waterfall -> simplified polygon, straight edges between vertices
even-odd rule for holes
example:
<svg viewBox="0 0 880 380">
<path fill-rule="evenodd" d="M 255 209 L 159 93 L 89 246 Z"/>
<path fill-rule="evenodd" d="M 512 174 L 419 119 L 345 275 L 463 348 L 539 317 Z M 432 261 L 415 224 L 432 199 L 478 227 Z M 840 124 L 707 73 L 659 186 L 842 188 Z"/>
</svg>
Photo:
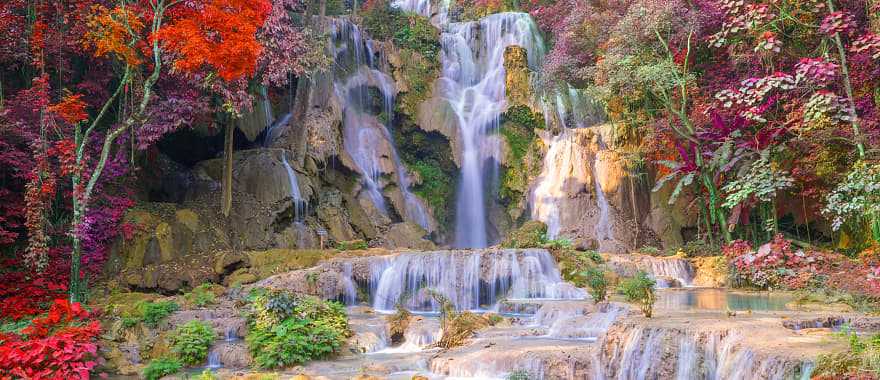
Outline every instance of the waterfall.
<svg viewBox="0 0 880 380">
<path fill-rule="evenodd" d="M 297 223 L 302 222 L 307 212 L 308 203 L 302 196 L 297 177 L 295 173 L 286 158 L 286 151 L 281 151 L 282 163 L 285 169 L 289 181 L 290 193 L 294 208 L 294 222 Z"/>
<path fill-rule="evenodd" d="M 207 362 L 206 369 L 218 369 L 223 367 L 220 358 L 220 352 L 215 348 L 210 350 L 207 356 Z"/>
<path fill-rule="evenodd" d="M 448 24 L 441 35 L 441 58 L 442 72 L 438 84 L 441 95 L 447 100 L 457 119 L 462 148 L 461 157 L 461 175 L 456 208 L 456 246 L 475 248 L 488 246 L 486 206 L 487 174 L 497 170 L 500 154 L 500 142 L 495 132 L 498 127 L 499 117 L 506 105 L 505 90 L 504 49 L 513 44 L 527 49 L 530 66 L 537 67 L 537 63 L 544 54 L 544 48 L 536 27 L 529 15 L 522 13 L 501 13 L 491 15 L 479 21 Z"/>
<path fill-rule="evenodd" d="M 373 309 L 387 312 L 393 311 L 399 302 L 410 310 L 440 312 L 441 305 L 427 290 L 431 290 L 446 296 L 457 310 L 475 310 L 491 308 L 501 299 L 581 299 L 585 297 L 584 292 L 563 281 L 551 255 L 545 250 L 502 250 L 479 252 L 457 251 L 426 253 L 405 253 L 372 262 L 370 286 Z"/>
<path fill-rule="evenodd" d="M 645 257 L 642 265 L 644 266 L 646 271 L 656 279 L 658 288 L 665 288 L 677 286 L 692 286 L 693 280 L 693 269 L 689 261 L 679 258 L 663 258 Z M 668 283 L 667 279 L 671 279 L 678 283 Z"/>
<path fill-rule="evenodd" d="M 584 183 L 590 176 L 588 169 L 583 163 L 589 161 L 589 152 L 577 143 L 576 137 L 577 131 L 569 130 L 563 130 L 560 135 L 551 137 L 549 143 L 549 148 L 545 156 L 542 171 L 531 194 L 531 215 L 533 219 L 543 221 L 547 226 L 547 233 L 549 238 L 554 239 L 558 237 L 562 226 L 560 200 L 567 198 L 570 194 L 583 191 Z M 573 185 L 579 188 L 572 189 Z"/>
<path fill-rule="evenodd" d="M 342 276 L 343 286 L 343 303 L 350 306 L 357 304 L 357 292 L 355 282 L 353 278 L 353 266 L 351 262 L 345 262 L 343 265 L 343 272 Z"/>
<path fill-rule="evenodd" d="M 393 79 L 382 70 L 381 60 L 377 58 L 372 46 L 372 41 L 364 38 L 359 28 L 348 20 L 338 19 L 332 22 L 331 44 L 336 47 L 336 64 L 337 68 L 334 72 L 334 92 L 341 101 L 343 108 L 343 122 L 344 148 L 351 158 L 360 175 L 363 187 L 371 201 L 380 212 L 387 213 L 387 208 L 382 190 L 384 186 L 382 176 L 391 170 L 383 166 L 385 157 L 383 151 L 387 151 L 397 176 L 397 183 L 405 203 L 403 213 L 407 219 L 430 231 L 429 216 L 422 203 L 410 190 L 410 182 L 407 169 L 401 162 L 388 127 L 393 117 L 394 98 L 397 92 Z M 377 89 L 382 99 L 380 112 L 384 114 L 385 123 L 381 122 L 372 105 L 370 88 Z"/>
</svg>

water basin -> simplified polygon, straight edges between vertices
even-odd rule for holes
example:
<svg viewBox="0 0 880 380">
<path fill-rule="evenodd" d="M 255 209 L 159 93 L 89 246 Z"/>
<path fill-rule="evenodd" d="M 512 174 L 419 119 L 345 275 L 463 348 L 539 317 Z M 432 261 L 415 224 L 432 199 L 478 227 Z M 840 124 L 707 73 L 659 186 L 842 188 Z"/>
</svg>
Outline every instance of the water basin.
<svg viewBox="0 0 880 380">
<path fill-rule="evenodd" d="M 705 310 L 724 311 L 728 310 L 735 311 L 778 311 L 791 310 L 786 306 L 796 298 L 794 294 L 785 292 L 749 292 L 712 288 L 691 288 L 687 289 L 661 289 L 657 291 L 657 300 L 654 308 L 672 310 Z"/>
</svg>

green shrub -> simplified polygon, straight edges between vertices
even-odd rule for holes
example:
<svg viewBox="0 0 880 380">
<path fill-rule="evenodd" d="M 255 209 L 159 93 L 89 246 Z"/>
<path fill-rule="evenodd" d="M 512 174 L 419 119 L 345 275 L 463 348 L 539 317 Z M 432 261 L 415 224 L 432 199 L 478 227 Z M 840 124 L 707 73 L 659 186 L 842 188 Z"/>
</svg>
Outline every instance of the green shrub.
<svg viewBox="0 0 880 380">
<path fill-rule="evenodd" d="M 845 325 L 841 334 L 843 338 L 849 340 L 849 349 L 845 351 L 821 355 L 817 358 L 816 365 L 812 375 L 816 377 L 831 378 L 860 378 L 860 374 L 880 375 L 880 333 L 862 339 Z M 871 375 L 866 378 L 873 378 Z"/>
<path fill-rule="evenodd" d="M 346 241 L 338 242 L 336 246 L 336 250 L 340 251 L 359 250 L 365 250 L 369 248 L 367 242 L 363 240 L 353 240 L 351 241 Z"/>
<path fill-rule="evenodd" d="M 530 376 L 529 372 L 523 369 L 513 370 L 510 374 L 507 375 L 506 380 L 529 380 Z"/>
<path fill-rule="evenodd" d="M 375 39 L 387 41 L 392 39 L 398 47 L 418 52 L 431 61 L 435 61 L 438 56 L 440 45 L 439 40 L 440 34 L 438 29 L 431 24 L 429 19 L 414 13 L 407 13 L 390 6 L 389 0 L 379 1 L 363 13 L 362 23 L 367 33 Z"/>
<path fill-rule="evenodd" d="M 156 302 L 148 301 L 146 302 L 142 302 L 137 305 L 137 311 L 141 321 L 151 327 L 156 327 L 160 321 L 179 309 L 179 305 L 172 301 L 158 301 Z"/>
<path fill-rule="evenodd" d="M 530 130 L 535 129 L 545 129 L 546 127 L 544 118 L 542 114 L 533 112 L 528 106 L 522 105 L 516 105 L 508 108 L 508 109 L 502 116 L 502 121 L 515 123 Z"/>
<path fill-rule="evenodd" d="M 178 327 L 171 336 L 172 350 L 183 363 L 189 365 L 195 365 L 204 361 L 207 357 L 210 346 L 216 338 L 217 334 L 209 324 L 198 320 L 192 320 Z"/>
<path fill-rule="evenodd" d="M 339 349 L 350 334 L 347 317 L 343 306 L 335 302 L 326 302 L 312 296 L 299 296 L 289 291 L 258 289 L 251 293 L 251 306 L 248 318 L 249 335 L 245 338 L 256 365 L 261 368 L 274 368 L 303 363 L 309 360 L 320 358 L 332 353 Z"/>
<path fill-rule="evenodd" d="M 144 369 L 142 375 L 147 380 L 157 380 L 162 377 L 176 373 L 181 370 L 182 364 L 178 361 L 174 359 L 163 358 L 152 360 Z"/>
<path fill-rule="evenodd" d="M 573 242 L 569 239 L 565 238 L 547 239 L 546 234 L 542 238 L 542 243 L 544 248 L 552 250 L 562 250 L 573 249 Z"/>
<path fill-rule="evenodd" d="M 630 302 L 635 302 L 639 304 L 643 313 L 646 317 L 651 318 L 653 313 L 653 305 L 656 300 L 654 289 L 656 282 L 641 270 L 635 277 L 625 279 L 620 282 L 618 290 Z"/>
<path fill-rule="evenodd" d="M 216 303 L 215 285 L 209 283 L 200 285 L 184 295 L 184 298 L 188 304 L 198 307 L 202 307 Z"/>
<path fill-rule="evenodd" d="M 595 267 L 591 267 L 581 273 L 582 278 L 583 277 L 588 288 L 589 293 L 596 303 L 602 302 L 607 300 L 607 295 L 608 281 L 605 270 L 597 266 Z"/>
<path fill-rule="evenodd" d="M 438 220 L 444 220 L 448 203 L 454 191 L 451 178 L 437 165 L 421 160 L 418 161 L 409 165 L 410 169 L 418 173 L 421 182 L 413 187 L 413 191 L 419 196 L 427 202 L 429 206 L 433 209 Z M 437 216 L 439 211 L 441 215 Z"/>
</svg>

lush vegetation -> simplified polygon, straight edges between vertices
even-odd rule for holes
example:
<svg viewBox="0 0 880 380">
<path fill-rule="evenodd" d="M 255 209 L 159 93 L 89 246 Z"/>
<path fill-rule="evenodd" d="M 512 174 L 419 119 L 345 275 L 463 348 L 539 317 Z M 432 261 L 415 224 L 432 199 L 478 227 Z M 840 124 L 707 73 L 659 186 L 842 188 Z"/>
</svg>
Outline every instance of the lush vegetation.
<svg viewBox="0 0 880 380">
<path fill-rule="evenodd" d="M 607 291 L 609 284 L 607 273 L 602 267 L 591 267 L 579 274 L 584 278 L 590 294 L 594 301 L 594 302 L 599 303 L 607 300 Z"/>
<path fill-rule="evenodd" d="M 880 334 L 862 338 L 845 325 L 840 337 L 849 340 L 849 351 L 821 355 L 817 360 L 816 367 L 813 373 L 813 378 L 818 380 L 848 378 L 874 378 L 880 371 Z"/>
<path fill-rule="evenodd" d="M 627 301 L 638 303 L 645 317 L 651 318 L 653 314 L 653 305 L 656 301 L 656 297 L 654 288 L 656 284 L 655 280 L 650 277 L 647 273 L 640 271 L 634 277 L 622 279 L 618 285 L 618 292 L 624 295 Z"/>
<path fill-rule="evenodd" d="M 310 360 L 325 357 L 337 351 L 350 333 L 344 307 L 338 303 L 322 301 L 313 297 L 299 296 L 287 291 L 278 290 L 256 289 L 250 296 L 251 305 L 248 320 L 249 331 L 246 340 L 256 366 L 263 368 L 275 368 L 304 363 Z"/>
<path fill-rule="evenodd" d="M 178 360 L 172 359 L 163 359 L 152 360 L 144 369 L 142 373 L 145 380 L 157 380 L 165 376 L 174 374 L 180 371 L 184 367 Z"/>
<path fill-rule="evenodd" d="M 197 320 L 192 320 L 181 326 L 176 329 L 171 336 L 172 351 L 183 364 L 192 365 L 196 365 L 202 363 L 207 357 L 209 348 L 217 336 L 216 332 L 208 323 Z"/>
<path fill-rule="evenodd" d="M 151 327 L 155 327 L 164 319 L 179 309 L 179 305 L 173 301 L 169 300 L 159 301 L 154 302 L 150 301 L 141 302 L 136 307 L 136 314 L 128 317 L 135 321 L 140 321 Z"/>
</svg>

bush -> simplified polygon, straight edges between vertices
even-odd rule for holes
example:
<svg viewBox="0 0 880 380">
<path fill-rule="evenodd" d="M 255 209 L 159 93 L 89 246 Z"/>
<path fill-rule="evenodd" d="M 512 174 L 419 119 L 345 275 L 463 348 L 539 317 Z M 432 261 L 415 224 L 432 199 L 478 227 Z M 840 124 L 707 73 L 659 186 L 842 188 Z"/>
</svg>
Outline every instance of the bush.
<svg viewBox="0 0 880 380">
<path fill-rule="evenodd" d="M 640 271 L 635 277 L 625 279 L 619 284 L 618 291 L 630 302 L 635 302 L 639 304 L 642 311 L 646 317 L 651 318 L 653 313 L 653 305 L 656 300 L 654 289 L 655 281 L 647 275 L 644 271 Z"/>
<path fill-rule="evenodd" d="M 149 326 L 156 327 L 160 321 L 179 309 L 179 305 L 172 301 L 163 301 L 153 302 L 147 301 L 149 302 L 142 302 L 137 305 L 137 311 L 140 316 L 140 320 Z"/>
<path fill-rule="evenodd" d="M 142 375 L 147 380 L 157 380 L 164 376 L 170 375 L 179 372 L 183 365 L 178 361 L 174 359 L 162 358 L 164 359 L 156 359 L 151 361 L 144 369 Z"/>
<path fill-rule="evenodd" d="M 192 320 L 177 328 L 171 338 L 172 350 L 183 363 L 189 365 L 196 365 L 204 361 L 207 357 L 210 346 L 215 339 L 217 335 L 211 326 L 204 322 L 197 320 Z"/>
<path fill-rule="evenodd" d="M 359 250 L 364 250 L 368 249 L 368 245 L 366 241 L 362 240 L 354 240 L 350 241 L 346 241 L 338 242 L 336 246 L 336 250 L 340 251 Z"/>
<path fill-rule="evenodd" d="M 297 295 L 289 291 L 258 289 L 251 294 L 251 306 L 248 318 L 249 335 L 245 338 L 256 365 L 261 368 L 277 368 L 301 363 L 326 356 L 338 350 L 350 334 L 344 307 L 337 302 L 326 302 L 314 297 Z"/>
<path fill-rule="evenodd" d="M 96 366 L 98 358 L 96 341 L 100 333 L 100 323 L 96 320 L 91 320 L 91 316 L 77 303 L 70 304 L 66 299 L 58 299 L 51 306 L 47 316 L 35 318 L 19 332 L 0 333 L 0 379 L 88 379 L 90 371 Z"/>
<path fill-rule="evenodd" d="M 220 286 L 208 283 L 200 285 L 184 295 L 184 298 L 188 304 L 198 307 L 202 307 L 216 303 L 216 297 L 215 288 Z"/>
<path fill-rule="evenodd" d="M 605 271 L 598 266 L 589 268 L 580 274 L 584 278 L 590 294 L 596 304 L 607 300 L 607 292 L 608 282 Z"/>
<path fill-rule="evenodd" d="M 530 379 L 530 375 L 528 371 L 521 369 L 520 369 L 512 371 L 510 374 L 507 375 L 506 380 L 528 380 Z"/>
</svg>

